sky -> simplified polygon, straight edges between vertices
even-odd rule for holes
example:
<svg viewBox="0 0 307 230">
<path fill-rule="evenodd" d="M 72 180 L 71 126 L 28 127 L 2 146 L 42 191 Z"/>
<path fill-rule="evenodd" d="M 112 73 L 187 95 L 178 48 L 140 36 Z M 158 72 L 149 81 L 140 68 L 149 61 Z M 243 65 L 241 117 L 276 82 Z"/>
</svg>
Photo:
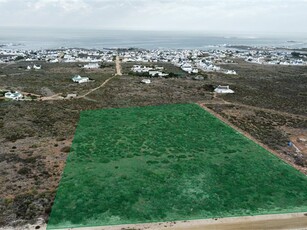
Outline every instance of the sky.
<svg viewBox="0 0 307 230">
<path fill-rule="evenodd" d="M 1 14 L 0 26 L 13 27 L 34 27 L 57 28 L 98 29 L 127 30 L 192 31 L 224 33 L 243 33 L 250 34 L 254 33 L 285 34 L 293 33 L 307 35 L 307 0 L 0 0 L 0 16 Z"/>
</svg>

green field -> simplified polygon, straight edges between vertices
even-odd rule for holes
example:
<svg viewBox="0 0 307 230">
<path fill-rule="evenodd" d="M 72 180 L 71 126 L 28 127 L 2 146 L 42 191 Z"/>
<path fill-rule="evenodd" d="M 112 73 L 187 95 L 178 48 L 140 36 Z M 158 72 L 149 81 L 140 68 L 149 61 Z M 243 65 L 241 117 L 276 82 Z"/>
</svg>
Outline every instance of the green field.
<svg viewBox="0 0 307 230">
<path fill-rule="evenodd" d="M 118 109 L 113 109 L 82 112 L 66 167 L 55 199 L 48 225 L 48 229 L 71 227 L 109 225 L 209 218 L 219 217 L 307 211 L 307 177 L 228 126 L 195 104 L 184 104 Z"/>
</svg>

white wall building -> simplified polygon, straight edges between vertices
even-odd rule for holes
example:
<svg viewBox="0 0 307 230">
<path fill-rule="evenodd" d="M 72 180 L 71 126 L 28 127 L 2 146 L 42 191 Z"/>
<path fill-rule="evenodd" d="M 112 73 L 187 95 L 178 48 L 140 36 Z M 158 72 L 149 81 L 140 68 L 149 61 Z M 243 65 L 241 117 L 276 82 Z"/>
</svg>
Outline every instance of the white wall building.
<svg viewBox="0 0 307 230">
<path fill-rule="evenodd" d="M 150 84 L 151 82 L 151 80 L 149 79 L 144 79 L 140 82 L 146 84 Z"/>
<path fill-rule="evenodd" d="M 33 68 L 37 70 L 40 70 L 41 68 L 41 66 L 40 65 L 36 65 L 34 64 Z"/>
<path fill-rule="evenodd" d="M 187 63 L 186 63 L 182 65 L 181 64 L 181 69 L 184 71 L 190 73 L 188 74 L 192 73 L 193 69 L 192 65 Z"/>
<path fill-rule="evenodd" d="M 232 70 L 228 70 L 224 72 L 226 73 L 224 74 L 231 75 L 237 75 L 236 71 Z"/>
<path fill-rule="evenodd" d="M 21 100 L 23 97 L 23 95 L 17 91 L 13 92 L 6 92 L 5 94 L 5 98 L 16 100 Z"/>
<path fill-rule="evenodd" d="M 82 68 L 89 69 L 98 69 L 99 68 L 99 64 L 97 63 L 91 63 L 84 65 L 84 67 Z"/>
<path fill-rule="evenodd" d="M 73 82 L 80 83 L 78 84 L 83 83 L 89 82 L 89 78 L 87 77 L 82 77 L 79 75 L 77 75 L 72 78 Z"/>
<path fill-rule="evenodd" d="M 223 86 L 219 85 L 214 91 L 214 92 L 224 94 L 229 93 L 233 93 L 235 92 L 228 87 L 230 86 Z"/>
<path fill-rule="evenodd" d="M 153 68 L 139 65 L 134 65 L 131 69 L 132 71 L 137 73 L 141 73 L 150 72 L 148 71 L 153 70 Z"/>
</svg>

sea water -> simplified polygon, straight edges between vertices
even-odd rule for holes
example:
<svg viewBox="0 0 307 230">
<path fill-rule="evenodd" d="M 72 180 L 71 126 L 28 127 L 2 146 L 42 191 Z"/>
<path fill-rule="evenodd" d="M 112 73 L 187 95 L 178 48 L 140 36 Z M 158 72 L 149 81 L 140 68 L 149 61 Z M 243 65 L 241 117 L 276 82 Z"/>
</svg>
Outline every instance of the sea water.
<svg viewBox="0 0 307 230">
<path fill-rule="evenodd" d="M 63 47 L 68 48 L 83 48 L 92 49 L 115 48 L 120 48 L 169 49 L 208 49 L 216 47 L 224 47 L 230 45 L 236 46 L 240 45 L 245 46 L 270 47 L 297 48 L 307 48 L 307 37 L 301 37 L 295 40 L 286 36 L 265 36 L 235 35 L 211 34 L 199 32 L 184 32 L 150 31 L 127 31 L 111 30 L 69 29 L 55 29 L 33 28 L 16 28 L 0 27 L 0 49 L 55 49 Z"/>
</svg>

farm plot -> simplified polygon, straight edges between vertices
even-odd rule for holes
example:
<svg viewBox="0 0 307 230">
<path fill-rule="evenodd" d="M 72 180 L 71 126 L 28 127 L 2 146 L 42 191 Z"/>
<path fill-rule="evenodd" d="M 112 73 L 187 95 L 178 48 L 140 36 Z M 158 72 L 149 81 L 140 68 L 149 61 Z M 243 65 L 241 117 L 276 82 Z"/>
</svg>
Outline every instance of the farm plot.
<svg viewBox="0 0 307 230">
<path fill-rule="evenodd" d="M 88 226 L 96 226 L 181 220 L 201 219 L 217 217 L 253 215 L 307 211 L 307 180 L 305 176 L 241 134 L 237 132 L 195 104 L 168 105 L 89 111 L 82 112 L 69 157 L 57 193 L 48 225 L 48 229 Z"/>
</svg>

